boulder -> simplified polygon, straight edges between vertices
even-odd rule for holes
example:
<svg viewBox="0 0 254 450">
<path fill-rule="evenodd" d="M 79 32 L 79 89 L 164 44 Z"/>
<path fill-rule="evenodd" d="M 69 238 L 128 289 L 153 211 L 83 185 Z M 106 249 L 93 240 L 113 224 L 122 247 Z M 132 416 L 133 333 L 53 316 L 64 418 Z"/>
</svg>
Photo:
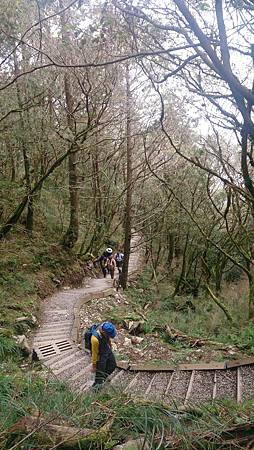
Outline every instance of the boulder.
<svg viewBox="0 0 254 450">
<path fill-rule="evenodd" d="M 126 346 L 131 346 L 131 339 L 127 338 L 125 338 L 123 345 Z"/>
<path fill-rule="evenodd" d="M 31 350 L 27 339 L 25 335 L 17 335 L 19 336 L 14 336 L 15 339 L 17 344 L 22 351 L 25 356 L 29 356 L 31 352 Z"/>
<path fill-rule="evenodd" d="M 22 316 L 15 319 L 15 323 L 14 326 L 16 330 L 16 333 L 20 335 L 25 334 L 30 330 L 30 329 L 35 327 L 37 323 L 37 321 L 36 317 L 31 314 L 31 315 L 26 316 Z"/>
<path fill-rule="evenodd" d="M 125 326 L 128 330 L 130 334 L 136 335 L 142 333 L 144 330 L 144 325 L 145 321 L 144 320 L 140 320 L 138 321 L 125 321 Z"/>
<path fill-rule="evenodd" d="M 131 339 L 131 343 L 134 345 L 140 344 L 144 339 L 144 338 L 136 336 L 132 336 Z"/>
<path fill-rule="evenodd" d="M 37 320 L 35 316 L 31 314 L 32 315 L 26 316 L 24 316 L 16 318 L 15 322 L 18 324 L 23 323 L 25 323 L 30 326 L 35 326 L 37 324 Z"/>
</svg>

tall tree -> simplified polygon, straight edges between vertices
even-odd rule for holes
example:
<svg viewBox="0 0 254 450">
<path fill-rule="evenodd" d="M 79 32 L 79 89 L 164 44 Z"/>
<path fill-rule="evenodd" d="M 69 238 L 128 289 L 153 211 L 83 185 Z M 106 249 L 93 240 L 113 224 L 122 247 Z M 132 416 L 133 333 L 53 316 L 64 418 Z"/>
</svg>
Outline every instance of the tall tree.
<svg viewBox="0 0 254 450">
<path fill-rule="evenodd" d="M 124 290 L 127 286 L 128 272 L 131 244 L 132 220 L 132 194 L 133 186 L 132 182 L 133 178 L 132 157 L 132 145 L 131 132 L 132 134 L 131 125 L 131 101 L 130 78 L 130 68 L 128 62 L 126 65 L 126 200 L 124 222 L 124 259 L 122 275 L 122 286 Z"/>
</svg>

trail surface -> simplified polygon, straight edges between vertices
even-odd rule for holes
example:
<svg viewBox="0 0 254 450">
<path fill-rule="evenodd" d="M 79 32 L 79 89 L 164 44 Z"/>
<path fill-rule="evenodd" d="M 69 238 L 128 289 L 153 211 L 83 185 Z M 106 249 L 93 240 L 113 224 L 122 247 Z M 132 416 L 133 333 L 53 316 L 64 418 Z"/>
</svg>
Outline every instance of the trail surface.
<svg viewBox="0 0 254 450">
<path fill-rule="evenodd" d="M 240 402 L 254 396 L 254 359 L 250 360 L 229 363 L 226 369 L 222 362 L 209 368 L 209 365 L 189 365 L 178 370 L 162 368 L 144 370 L 137 367 L 132 370 L 122 370 L 117 372 L 111 381 L 112 385 L 131 394 L 153 400 L 160 400 L 168 404 L 174 401 L 183 404 L 204 402 L 215 399 L 231 399 Z M 47 299 L 44 304 L 41 325 L 34 337 L 33 346 L 40 359 L 58 379 L 68 382 L 71 388 L 81 392 L 87 390 L 90 384 L 90 374 L 89 370 L 90 356 L 84 353 L 77 345 L 78 315 L 80 307 L 87 301 L 100 297 L 104 298 L 114 292 L 112 279 L 90 279 L 82 288 L 62 290 Z M 129 269 L 130 274 L 138 269 L 138 256 L 135 249 L 138 239 L 134 237 L 132 241 L 133 251 L 130 258 Z"/>
</svg>

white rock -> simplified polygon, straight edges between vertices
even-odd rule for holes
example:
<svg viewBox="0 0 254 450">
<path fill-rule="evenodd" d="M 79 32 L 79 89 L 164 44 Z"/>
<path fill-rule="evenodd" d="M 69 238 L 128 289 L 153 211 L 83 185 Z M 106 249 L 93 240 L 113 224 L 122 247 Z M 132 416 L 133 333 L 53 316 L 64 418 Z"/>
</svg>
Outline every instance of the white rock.
<svg viewBox="0 0 254 450">
<path fill-rule="evenodd" d="M 132 336 L 131 339 L 132 344 L 135 345 L 140 344 L 144 339 L 144 338 L 136 336 Z"/>
<path fill-rule="evenodd" d="M 25 335 L 17 335 L 19 336 L 15 336 L 16 340 L 17 343 L 22 350 L 28 355 L 30 354 L 31 350 L 27 339 Z"/>
<path fill-rule="evenodd" d="M 131 339 L 127 338 L 125 338 L 123 345 L 126 346 L 131 346 Z"/>
</svg>

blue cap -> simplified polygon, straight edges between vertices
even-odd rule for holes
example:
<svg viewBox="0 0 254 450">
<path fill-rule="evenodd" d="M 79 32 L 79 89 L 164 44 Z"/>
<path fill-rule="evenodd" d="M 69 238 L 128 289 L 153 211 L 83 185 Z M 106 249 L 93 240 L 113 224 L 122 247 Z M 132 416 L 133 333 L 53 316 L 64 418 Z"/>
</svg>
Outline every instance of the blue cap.
<svg viewBox="0 0 254 450">
<path fill-rule="evenodd" d="M 116 335 L 117 334 L 115 326 L 110 322 L 104 322 L 101 326 L 102 330 L 111 338 L 114 338 Z"/>
</svg>

